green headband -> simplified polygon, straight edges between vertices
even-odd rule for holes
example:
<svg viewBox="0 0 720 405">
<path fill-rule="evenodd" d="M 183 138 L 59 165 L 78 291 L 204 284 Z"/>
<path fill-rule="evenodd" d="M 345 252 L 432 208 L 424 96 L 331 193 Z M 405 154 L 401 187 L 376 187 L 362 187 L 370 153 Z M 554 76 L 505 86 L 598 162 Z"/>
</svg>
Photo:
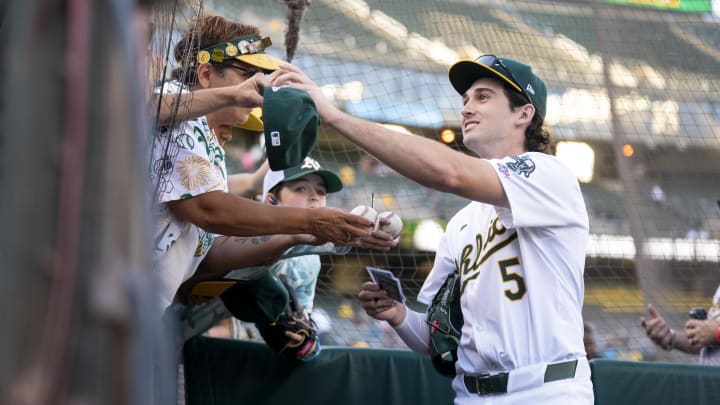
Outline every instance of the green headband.
<svg viewBox="0 0 720 405">
<path fill-rule="evenodd" d="M 199 50 L 193 60 L 198 65 L 210 62 L 217 63 L 221 63 L 227 60 L 236 58 L 238 56 L 252 54 L 265 53 L 264 50 L 272 45 L 272 43 L 269 37 L 263 38 L 257 35 L 250 35 L 240 37 Z"/>
</svg>

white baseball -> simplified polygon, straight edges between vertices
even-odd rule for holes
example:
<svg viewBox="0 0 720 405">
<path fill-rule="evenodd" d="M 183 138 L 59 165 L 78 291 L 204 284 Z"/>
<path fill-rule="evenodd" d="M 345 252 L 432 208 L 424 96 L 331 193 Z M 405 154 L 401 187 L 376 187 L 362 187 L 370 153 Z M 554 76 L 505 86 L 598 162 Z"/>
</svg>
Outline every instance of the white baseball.
<svg viewBox="0 0 720 405">
<path fill-rule="evenodd" d="M 401 232 L 403 227 L 403 223 L 400 217 L 395 213 L 391 211 L 386 211 L 379 214 L 378 217 L 379 230 L 387 233 L 395 237 L 399 236 Z M 381 224 L 380 221 L 384 219 L 390 222 L 387 224 Z"/>
<path fill-rule="evenodd" d="M 371 207 L 364 205 L 359 205 L 351 210 L 351 213 L 357 215 L 364 217 L 371 221 L 375 224 L 378 216 L 377 212 Z"/>
</svg>

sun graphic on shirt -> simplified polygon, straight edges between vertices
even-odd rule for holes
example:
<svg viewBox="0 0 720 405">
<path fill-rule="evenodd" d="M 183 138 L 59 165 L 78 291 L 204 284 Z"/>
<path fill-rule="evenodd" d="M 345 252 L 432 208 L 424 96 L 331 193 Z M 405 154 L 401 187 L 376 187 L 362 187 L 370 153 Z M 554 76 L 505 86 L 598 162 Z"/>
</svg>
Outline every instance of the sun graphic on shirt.
<svg viewBox="0 0 720 405">
<path fill-rule="evenodd" d="M 191 156 L 179 161 L 176 165 L 176 170 L 179 174 L 181 183 L 186 189 L 191 190 L 197 189 L 201 185 L 206 185 L 212 181 L 212 166 L 210 162 L 197 156 Z"/>
</svg>

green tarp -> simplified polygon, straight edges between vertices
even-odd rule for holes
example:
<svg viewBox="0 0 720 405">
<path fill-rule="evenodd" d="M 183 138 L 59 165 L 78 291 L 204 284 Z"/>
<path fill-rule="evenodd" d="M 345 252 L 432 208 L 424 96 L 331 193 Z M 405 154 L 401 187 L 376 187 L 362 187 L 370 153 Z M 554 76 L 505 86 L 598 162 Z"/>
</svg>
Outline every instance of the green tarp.
<svg viewBox="0 0 720 405">
<path fill-rule="evenodd" d="M 594 387 L 596 405 L 683 405 L 687 404 L 698 405 L 720 405 L 720 367 L 714 366 L 702 366 L 694 364 L 619 361 L 598 359 L 591 361 L 591 368 Z"/>
<path fill-rule="evenodd" d="M 185 345 L 186 405 L 302 404 L 323 405 L 425 405 L 452 404 L 453 395 L 450 378 L 440 376 L 434 369 L 429 359 L 408 350 L 374 349 L 360 349 L 344 347 L 325 347 L 317 360 L 308 364 L 291 362 L 272 351 L 263 343 L 196 337 Z M 594 360 L 590 362 L 597 405 L 720 405 L 720 367 L 704 366 L 688 364 Z"/>
<path fill-rule="evenodd" d="M 295 363 L 287 360 L 260 343 L 198 337 L 189 341 L 185 347 L 186 405 L 241 405 L 248 404 L 377 405 L 401 404 L 424 405 L 452 404 L 453 395 L 450 378 L 443 377 L 435 371 L 429 359 L 408 350 L 368 349 L 341 347 L 324 347 L 320 356 L 312 363 Z"/>
</svg>

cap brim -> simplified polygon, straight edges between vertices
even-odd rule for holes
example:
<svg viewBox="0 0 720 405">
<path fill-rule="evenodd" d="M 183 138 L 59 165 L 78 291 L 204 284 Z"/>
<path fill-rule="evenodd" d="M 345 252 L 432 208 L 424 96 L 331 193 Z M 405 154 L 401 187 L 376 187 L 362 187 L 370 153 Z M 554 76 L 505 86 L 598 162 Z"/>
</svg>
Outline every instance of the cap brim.
<svg viewBox="0 0 720 405">
<path fill-rule="evenodd" d="M 339 177 L 335 173 L 325 170 L 321 170 L 315 173 L 322 177 L 325 183 L 326 187 L 326 191 L 329 193 L 334 193 L 339 191 L 343 188 L 343 184 Z"/>
<path fill-rule="evenodd" d="M 236 124 L 235 127 L 255 132 L 263 132 L 264 126 L 262 119 L 262 107 L 255 107 L 250 113 L 246 122 L 242 124 Z"/>
<path fill-rule="evenodd" d="M 268 54 L 264 53 L 255 53 L 251 54 L 247 54 L 241 55 L 234 57 L 238 60 L 253 66 L 258 67 L 264 70 L 274 71 L 279 68 L 280 63 L 284 63 L 280 60 L 275 58 Z"/>
<path fill-rule="evenodd" d="M 326 193 L 332 193 L 340 191 L 343 187 L 343 184 L 339 177 L 333 172 L 322 169 L 318 170 L 312 171 L 304 171 L 288 177 L 282 180 L 283 183 L 298 179 L 307 175 L 311 174 L 315 174 L 321 177 L 324 181 L 326 188 Z"/>
<path fill-rule="evenodd" d="M 452 65 L 449 70 L 449 79 L 452 85 L 460 95 L 464 95 L 467 90 L 471 87 L 474 82 L 481 78 L 486 77 L 497 78 L 507 83 L 521 93 L 523 91 L 512 80 L 496 70 L 484 64 L 471 60 L 461 60 Z"/>
</svg>

